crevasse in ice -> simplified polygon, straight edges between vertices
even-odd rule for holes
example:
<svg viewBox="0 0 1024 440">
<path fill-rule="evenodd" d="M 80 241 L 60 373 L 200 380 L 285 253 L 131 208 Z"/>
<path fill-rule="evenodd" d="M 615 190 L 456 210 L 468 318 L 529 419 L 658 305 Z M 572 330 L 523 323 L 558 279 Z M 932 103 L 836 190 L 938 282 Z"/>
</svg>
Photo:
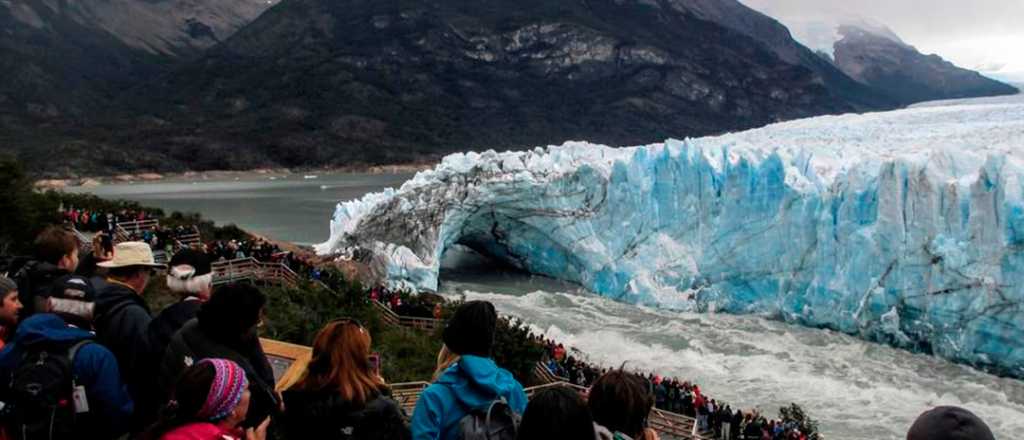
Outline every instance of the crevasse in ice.
<svg viewBox="0 0 1024 440">
<path fill-rule="evenodd" d="M 441 255 L 458 243 L 530 272 L 575 282 L 599 294 L 633 303 L 682 309 L 763 314 L 802 324 L 830 328 L 1024 377 L 1024 180 L 1024 106 L 1016 103 L 909 109 L 882 113 L 818 117 L 732 134 L 629 148 L 614 148 L 578 142 L 521 152 L 454 154 L 432 170 L 422 172 L 401 187 L 339 204 L 331 222 L 331 238 L 316 248 L 322 254 L 360 255 L 392 284 L 436 290 Z"/>
</svg>

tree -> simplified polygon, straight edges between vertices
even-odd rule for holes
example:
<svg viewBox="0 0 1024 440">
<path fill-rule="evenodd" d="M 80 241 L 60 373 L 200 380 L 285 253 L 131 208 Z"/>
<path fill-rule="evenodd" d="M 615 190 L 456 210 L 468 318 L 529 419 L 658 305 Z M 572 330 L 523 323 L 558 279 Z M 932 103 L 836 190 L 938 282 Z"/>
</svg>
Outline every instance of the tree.
<svg viewBox="0 0 1024 440">
<path fill-rule="evenodd" d="M 794 422 L 800 431 L 806 434 L 809 440 L 822 440 L 823 436 L 819 432 L 818 422 L 810 418 L 800 406 L 792 402 L 788 407 L 781 407 L 779 411 L 782 419 L 783 423 Z"/>
<path fill-rule="evenodd" d="M 39 196 L 33 189 L 32 183 L 26 174 L 21 163 L 10 157 L 0 156 L 0 215 L 3 219 L 0 223 L 0 255 L 8 255 L 26 253 L 31 250 L 31 244 L 37 232 L 48 223 L 52 213 L 48 211 L 48 204 L 44 203 Z"/>
</svg>

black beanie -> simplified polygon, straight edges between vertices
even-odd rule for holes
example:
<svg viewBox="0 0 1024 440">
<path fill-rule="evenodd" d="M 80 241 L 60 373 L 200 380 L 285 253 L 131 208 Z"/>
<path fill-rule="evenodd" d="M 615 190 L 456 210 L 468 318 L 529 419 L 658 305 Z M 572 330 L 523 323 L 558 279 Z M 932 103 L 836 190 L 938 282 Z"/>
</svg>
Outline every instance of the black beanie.
<svg viewBox="0 0 1024 440">
<path fill-rule="evenodd" d="M 994 440 L 994 436 L 988 426 L 979 418 L 968 410 L 962 408 L 949 406 L 941 406 L 925 412 L 914 422 L 907 435 L 907 440 Z"/>
<path fill-rule="evenodd" d="M 443 341 L 451 352 L 461 355 L 474 355 L 484 357 L 490 357 L 495 335 L 497 316 L 494 306 L 490 302 L 480 301 L 471 301 L 465 303 L 458 308 L 453 316 L 448 322 L 443 332 Z"/>
<path fill-rule="evenodd" d="M 247 331 L 258 323 L 262 317 L 260 313 L 266 303 L 266 296 L 255 286 L 237 283 L 222 286 L 215 290 L 209 300 L 201 305 L 197 313 L 198 323 L 203 331 L 215 339 L 233 341 L 245 335 Z"/>
<path fill-rule="evenodd" d="M 172 270 L 175 266 L 188 265 L 195 269 L 195 272 L 188 277 L 190 278 L 205 275 L 211 273 L 211 265 L 210 258 L 204 253 L 189 249 L 184 249 L 173 255 L 168 265 Z"/>
</svg>

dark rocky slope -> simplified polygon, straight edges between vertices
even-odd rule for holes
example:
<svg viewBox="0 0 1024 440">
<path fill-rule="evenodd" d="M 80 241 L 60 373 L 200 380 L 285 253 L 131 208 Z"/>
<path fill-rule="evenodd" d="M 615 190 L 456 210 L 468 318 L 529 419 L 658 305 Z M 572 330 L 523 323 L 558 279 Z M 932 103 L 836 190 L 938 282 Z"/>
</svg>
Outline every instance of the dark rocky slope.
<svg viewBox="0 0 1024 440">
<path fill-rule="evenodd" d="M 743 129 L 786 119 L 880 107 L 855 102 L 830 88 L 819 72 L 780 57 L 778 50 L 716 21 L 681 1 L 584 0 L 559 2 L 528 0 L 511 5 L 501 0 L 445 1 L 286 0 L 194 64 L 176 72 L 134 99 L 139 112 L 149 113 L 151 123 L 138 127 L 134 139 L 147 139 L 141 145 L 183 166 L 217 168 L 269 164 L 290 166 L 390 162 L 473 148 L 522 148 L 579 138 L 618 146 Z M 819 60 L 804 48 L 794 57 Z M 740 13 L 764 16 L 743 7 Z"/>
<path fill-rule="evenodd" d="M 983 76 L 976 72 L 958 67 L 936 55 L 926 55 L 902 41 L 889 29 L 877 30 L 862 26 L 844 25 L 838 28 L 842 38 L 834 44 L 835 64 L 850 77 L 882 92 L 904 105 L 922 101 L 1004 95 L 1018 93 L 1017 89 L 1011 86 Z"/>
</svg>

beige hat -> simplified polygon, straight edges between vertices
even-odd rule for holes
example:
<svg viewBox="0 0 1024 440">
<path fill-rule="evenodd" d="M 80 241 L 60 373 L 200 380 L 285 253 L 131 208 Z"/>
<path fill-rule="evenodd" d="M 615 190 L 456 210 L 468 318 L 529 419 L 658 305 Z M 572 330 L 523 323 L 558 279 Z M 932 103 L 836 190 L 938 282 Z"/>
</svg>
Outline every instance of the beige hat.
<svg viewBox="0 0 1024 440">
<path fill-rule="evenodd" d="M 107 268 L 115 268 L 135 266 L 144 266 L 161 268 L 165 265 L 155 263 L 152 251 L 148 244 L 141 242 L 124 242 L 117 244 L 114 248 L 114 255 L 112 260 L 99 263 L 96 266 Z"/>
</svg>

